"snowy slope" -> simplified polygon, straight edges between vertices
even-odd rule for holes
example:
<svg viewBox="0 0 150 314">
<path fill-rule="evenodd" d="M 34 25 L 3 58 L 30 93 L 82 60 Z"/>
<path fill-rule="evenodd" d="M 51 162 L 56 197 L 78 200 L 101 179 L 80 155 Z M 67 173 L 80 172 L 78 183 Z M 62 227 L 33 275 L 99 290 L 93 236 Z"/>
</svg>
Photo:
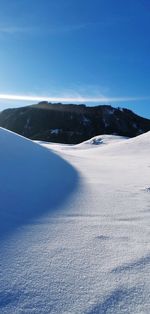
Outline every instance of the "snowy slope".
<svg viewBox="0 0 150 314">
<path fill-rule="evenodd" d="M 75 146 L 75 147 L 85 149 L 94 147 L 92 148 L 94 148 L 99 145 L 112 144 L 119 142 L 120 142 L 127 139 L 128 138 L 116 135 L 109 135 L 105 134 L 107 135 L 96 136 L 92 138 L 89 140 L 83 142 L 83 143 L 76 145 Z"/>
<path fill-rule="evenodd" d="M 110 145 L 122 142 L 127 139 L 129 138 L 121 136 L 115 135 L 106 135 L 108 134 L 104 135 L 96 136 L 90 139 L 79 144 L 65 144 L 49 142 L 39 141 L 35 141 L 35 142 L 40 144 L 44 147 L 49 148 L 53 148 L 53 150 L 59 151 L 68 150 L 68 148 L 71 153 L 71 150 L 88 150 L 92 148 L 98 148 L 98 147 L 102 148 L 104 144 L 105 145 Z"/>
<path fill-rule="evenodd" d="M 76 172 L 71 165 L 53 153 L 30 141 L 9 131 L 0 128 L 0 198 L 1 202 L 0 221 L 0 237 L 6 233 L 8 235 L 12 228 L 16 228 L 25 223 L 48 211 L 55 210 L 69 195 L 76 187 L 78 178 Z"/>
<path fill-rule="evenodd" d="M 47 149 L 1 129 L 0 142 L 1 151 L 0 160 L 1 170 L 3 174 L 1 178 L 3 188 L 0 193 L 3 214 L 5 219 L 4 209 L 11 215 L 11 202 L 7 200 L 8 181 L 3 170 L 9 168 L 9 178 L 11 183 L 16 183 L 13 178 L 15 173 L 15 181 L 20 175 L 20 170 L 25 175 L 28 171 L 28 184 L 23 184 L 24 180 L 20 181 L 13 192 L 14 197 L 19 198 L 21 206 L 22 196 L 26 195 L 24 207 L 18 206 L 17 214 L 21 207 L 23 215 L 28 208 L 32 194 L 29 190 L 35 186 L 36 190 L 38 214 L 36 214 L 36 206 L 30 206 L 30 211 L 34 207 L 33 214 L 21 223 L 17 223 L 17 227 L 7 233 L 1 239 L 0 263 L 1 267 L 0 302 L 0 313 L 69 313 L 73 314 L 134 313 L 150 313 L 150 247 L 149 243 L 150 205 L 150 163 L 149 159 L 150 149 L 150 133 L 144 134 L 139 137 L 107 145 L 96 145 L 96 149 L 90 149 L 94 145 L 89 143 L 89 149 L 83 149 L 72 146 L 48 144 L 43 144 Z M 45 186 L 39 185 L 37 180 L 40 169 L 42 159 L 43 169 L 40 182 L 49 182 L 45 195 L 41 198 Z M 23 162 L 18 169 L 15 161 L 23 158 L 27 163 L 25 170 Z M 32 166 L 36 169 L 33 184 Z M 6 151 L 11 155 L 6 159 Z M 15 203 L 12 203 L 14 210 L 17 208 Z M 25 194 L 19 196 L 22 192 L 21 185 Z M 51 177 L 46 170 L 50 169 Z M 62 185 L 58 183 L 62 177 Z M 49 193 L 52 187 L 54 193 Z M 32 167 L 27 171 L 31 162 Z"/>
</svg>

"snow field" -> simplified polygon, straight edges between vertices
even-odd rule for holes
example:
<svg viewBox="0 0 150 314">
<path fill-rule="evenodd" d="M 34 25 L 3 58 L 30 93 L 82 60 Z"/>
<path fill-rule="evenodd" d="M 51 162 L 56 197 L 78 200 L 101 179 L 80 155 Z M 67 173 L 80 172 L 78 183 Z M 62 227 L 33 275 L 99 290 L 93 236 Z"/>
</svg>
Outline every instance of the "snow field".
<svg viewBox="0 0 150 314">
<path fill-rule="evenodd" d="M 91 149 L 94 143 L 89 141 L 88 148 L 84 149 L 85 143 L 75 146 L 41 143 L 41 146 L 16 135 L 5 130 L 1 129 L 0 134 L 1 153 L 0 157 L 1 171 L 0 177 L 2 185 L 0 193 L 1 203 L 1 240 L 0 263 L 1 267 L 0 300 L 0 313 L 69 313 L 73 314 L 134 313 L 150 313 L 150 247 L 149 243 L 150 205 L 150 196 L 149 192 L 150 180 L 150 164 L 149 160 L 150 148 L 150 132 L 133 139 L 118 139 L 111 137 L 99 136 L 108 145 L 101 145 L 101 141 Z M 18 201 L 11 201 L 10 194 Z M 9 174 L 6 179 L 5 173 Z"/>
</svg>

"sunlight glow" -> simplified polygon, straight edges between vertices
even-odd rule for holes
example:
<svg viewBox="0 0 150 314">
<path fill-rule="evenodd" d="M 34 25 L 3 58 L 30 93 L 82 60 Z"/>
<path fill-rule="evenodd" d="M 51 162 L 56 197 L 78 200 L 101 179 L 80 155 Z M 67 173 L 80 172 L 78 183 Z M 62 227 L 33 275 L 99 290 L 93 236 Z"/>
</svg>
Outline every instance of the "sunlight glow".
<svg viewBox="0 0 150 314">
<path fill-rule="evenodd" d="M 0 94 L 0 100 L 7 100 L 26 101 L 36 101 L 43 102 L 41 101 L 56 102 L 79 102 L 79 103 L 88 102 L 94 103 L 98 102 L 102 103 L 117 102 L 136 101 L 146 100 L 150 100 L 150 96 L 144 97 L 89 97 L 91 96 L 83 97 L 82 96 L 76 97 L 59 97 L 41 96 L 23 95 L 5 94 Z"/>
</svg>

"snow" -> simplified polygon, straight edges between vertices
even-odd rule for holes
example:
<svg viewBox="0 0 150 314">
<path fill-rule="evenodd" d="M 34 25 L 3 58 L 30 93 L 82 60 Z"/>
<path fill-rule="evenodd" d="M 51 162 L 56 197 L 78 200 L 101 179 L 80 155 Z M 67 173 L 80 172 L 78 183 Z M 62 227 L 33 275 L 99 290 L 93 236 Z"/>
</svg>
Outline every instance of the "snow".
<svg viewBox="0 0 150 314">
<path fill-rule="evenodd" d="M 124 108 L 122 108 L 118 107 L 117 109 L 122 112 L 124 112 Z"/>
<path fill-rule="evenodd" d="M 95 145 L 106 144 L 111 144 L 119 142 L 128 139 L 125 137 L 123 137 L 115 135 L 103 135 L 99 136 L 96 136 L 80 144 L 76 145 L 77 148 L 81 148 L 83 149 L 87 148 L 91 148 L 95 146 Z"/>
<path fill-rule="evenodd" d="M 85 116 L 83 114 L 83 120 L 82 118 L 83 122 L 83 125 L 87 126 L 87 125 L 91 124 L 91 120 Z"/>
<path fill-rule="evenodd" d="M 13 133 L 0 128 L 0 145 L 1 149 L 0 160 L 1 169 L 0 174 L 0 183 L 1 181 L 0 192 L 1 207 L 0 216 L 0 237 L 10 233 L 12 229 L 16 228 L 23 224 L 27 223 L 36 216 L 43 214 L 47 211 L 51 211 L 57 207 L 66 199 L 75 187 L 77 183 L 77 173 L 70 164 L 58 156 L 35 143 Z"/>
<path fill-rule="evenodd" d="M 150 313 L 150 247 L 149 243 L 150 203 L 150 164 L 149 160 L 150 148 L 150 132 L 132 139 L 117 138 L 113 136 L 98 136 L 100 145 L 93 145 L 93 140 L 77 145 L 68 145 L 45 143 L 38 144 L 0 128 L 0 163 L 1 167 L 0 176 L 1 185 L 0 190 L 1 209 L 0 218 L 0 275 L 0 313 L 60 313 L 70 314 L 137 313 Z"/>
<path fill-rule="evenodd" d="M 30 129 L 31 128 L 30 123 L 31 121 L 30 120 L 32 119 L 28 118 L 27 119 L 26 123 L 24 127 L 26 129 Z"/>
<path fill-rule="evenodd" d="M 59 134 L 59 132 L 63 129 L 50 129 L 50 133 L 53 134 L 57 134 L 55 135 Z"/>
<path fill-rule="evenodd" d="M 107 121 L 104 117 L 103 120 L 103 121 L 105 128 L 109 127 L 110 123 L 108 122 Z"/>
<path fill-rule="evenodd" d="M 112 107 L 108 108 L 107 107 L 106 112 L 107 114 L 112 115 L 114 113 L 115 109 Z"/>
<path fill-rule="evenodd" d="M 104 144 L 112 144 L 116 143 L 121 142 L 128 139 L 127 137 L 124 137 L 116 135 L 111 135 L 103 134 L 105 135 L 96 136 L 79 144 L 73 145 L 69 144 L 60 144 L 47 142 L 37 141 L 35 142 L 41 144 L 42 146 L 47 148 L 51 148 L 56 151 L 64 151 L 69 150 L 69 153 L 72 154 L 72 151 L 74 155 L 74 150 L 83 150 L 88 149 L 89 152 L 89 148 L 97 148 L 97 147 L 99 144 L 102 148 Z"/>
</svg>

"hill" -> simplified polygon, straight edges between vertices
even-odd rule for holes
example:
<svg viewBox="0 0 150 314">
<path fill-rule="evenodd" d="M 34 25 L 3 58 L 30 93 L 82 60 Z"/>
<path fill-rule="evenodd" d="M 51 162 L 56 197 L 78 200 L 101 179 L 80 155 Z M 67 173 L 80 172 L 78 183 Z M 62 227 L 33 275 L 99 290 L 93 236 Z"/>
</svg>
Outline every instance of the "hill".
<svg viewBox="0 0 150 314">
<path fill-rule="evenodd" d="M 36 105 L 12 109 L 7 109 L 0 113 L 0 126 L 8 129 L 31 139 L 63 143 L 75 144 L 80 143 L 93 137 L 100 134 L 112 134 L 129 137 L 133 137 L 148 131 L 150 130 L 150 120 L 140 117 L 128 109 L 116 108 L 109 106 L 86 107 L 85 105 L 74 105 L 52 104 L 47 102 L 43 102 Z"/>
</svg>

